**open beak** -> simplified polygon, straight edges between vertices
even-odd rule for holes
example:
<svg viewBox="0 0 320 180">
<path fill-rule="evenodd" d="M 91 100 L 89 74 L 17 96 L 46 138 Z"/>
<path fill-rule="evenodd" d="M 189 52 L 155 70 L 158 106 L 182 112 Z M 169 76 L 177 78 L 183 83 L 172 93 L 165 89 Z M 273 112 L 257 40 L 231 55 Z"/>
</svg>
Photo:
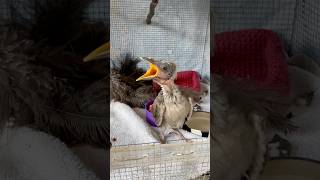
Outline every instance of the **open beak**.
<svg viewBox="0 0 320 180">
<path fill-rule="evenodd" d="M 141 56 L 139 59 L 145 60 L 149 62 L 150 64 L 149 68 L 146 72 L 146 73 L 139 77 L 136 81 L 145 80 L 150 80 L 158 76 L 158 75 L 160 71 L 160 70 L 157 64 L 159 64 L 156 61 L 150 58 L 144 58 L 146 57 L 141 58 Z"/>
<path fill-rule="evenodd" d="M 109 57 L 110 51 L 110 42 L 106 43 L 99 47 L 93 51 L 82 60 L 85 62 L 87 62 L 95 60 L 104 58 Z"/>
</svg>

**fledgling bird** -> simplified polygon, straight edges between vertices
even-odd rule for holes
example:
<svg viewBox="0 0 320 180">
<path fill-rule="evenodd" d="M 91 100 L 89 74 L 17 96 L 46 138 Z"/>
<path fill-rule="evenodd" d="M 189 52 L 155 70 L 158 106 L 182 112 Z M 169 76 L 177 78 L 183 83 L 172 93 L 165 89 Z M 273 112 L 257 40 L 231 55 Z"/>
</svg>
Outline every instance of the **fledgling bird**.
<svg viewBox="0 0 320 180">
<path fill-rule="evenodd" d="M 268 156 L 266 146 L 266 139 L 268 130 L 272 130 L 277 129 L 285 133 L 293 132 L 296 127 L 287 116 L 290 101 L 289 97 L 272 90 L 266 89 L 259 89 L 252 81 L 245 79 L 237 79 L 219 75 L 214 73 L 211 80 L 212 88 L 210 88 L 211 99 L 212 105 L 210 106 L 212 119 L 211 128 L 210 144 L 212 151 L 211 169 L 216 170 L 211 174 L 210 178 L 215 179 L 221 179 L 228 180 L 241 179 L 241 176 L 245 176 L 248 179 L 253 180 L 258 178 L 264 166 L 265 161 Z"/>
<path fill-rule="evenodd" d="M 175 134 L 179 136 L 183 139 L 187 140 L 178 129 L 182 129 L 184 122 L 190 118 L 192 114 L 193 109 L 193 105 L 192 98 L 184 94 L 174 82 L 176 75 L 176 66 L 173 62 L 159 61 L 149 58 L 142 58 L 151 63 L 150 67 L 146 73 L 136 80 L 138 81 L 143 80 L 152 80 L 161 86 L 161 90 L 155 99 L 151 107 L 151 111 L 154 117 L 156 125 L 158 126 L 160 139 L 162 143 L 166 143 L 168 135 Z"/>
<path fill-rule="evenodd" d="M 156 97 L 156 93 L 152 91 L 152 82 L 141 82 L 137 83 L 136 80 L 144 71 L 142 68 L 138 68 L 137 64 L 139 63 L 139 59 L 133 59 L 127 54 L 125 58 L 120 60 L 111 60 L 113 66 L 110 70 L 110 74 L 107 74 L 107 80 L 110 81 L 110 97 L 112 100 L 127 104 L 131 107 L 143 107 L 146 100 Z M 109 42 L 102 45 L 93 51 L 87 56 L 82 60 L 85 62 L 89 62 L 109 57 L 110 51 L 110 44 Z"/>
</svg>

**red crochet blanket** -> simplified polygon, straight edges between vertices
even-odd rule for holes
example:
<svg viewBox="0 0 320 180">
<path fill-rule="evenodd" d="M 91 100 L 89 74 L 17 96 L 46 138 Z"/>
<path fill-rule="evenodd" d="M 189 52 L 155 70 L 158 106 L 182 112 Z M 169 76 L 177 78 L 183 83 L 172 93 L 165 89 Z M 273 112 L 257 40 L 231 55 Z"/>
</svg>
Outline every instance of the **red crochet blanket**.
<svg viewBox="0 0 320 180">
<path fill-rule="evenodd" d="M 276 33 L 272 31 L 263 29 L 252 29 L 248 30 L 243 30 L 231 32 L 224 32 L 215 35 L 215 42 L 216 40 L 214 59 L 211 59 L 211 72 L 222 75 L 234 78 L 244 78 L 252 80 L 257 83 L 258 87 L 278 90 L 287 93 L 289 89 L 288 72 L 285 53 L 284 49 L 280 40 Z"/>
<path fill-rule="evenodd" d="M 200 78 L 199 74 L 195 71 L 180 71 L 182 72 L 178 72 L 177 75 L 175 82 L 175 84 L 182 87 L 189 88 L 197 92 L 201 91 L 200 90 Z M 158 84 L 154 83 L 153 84 L 153 88 L 154 92 L 159 92 L 161 88 L 160 87 Z"/>
</svg>

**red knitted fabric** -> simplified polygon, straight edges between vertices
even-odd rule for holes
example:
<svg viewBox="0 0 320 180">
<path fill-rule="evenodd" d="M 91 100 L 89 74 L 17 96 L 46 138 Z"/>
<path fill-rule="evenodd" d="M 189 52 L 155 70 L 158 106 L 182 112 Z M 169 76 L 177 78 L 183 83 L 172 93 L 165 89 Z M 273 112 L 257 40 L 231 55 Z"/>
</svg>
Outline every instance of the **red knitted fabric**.
<svg viewBox="0 0 320 180">
<path fill-rule="evenodd" d="M 278 90 L 287 93 L 289 89 L 288 72 L 284 51 L 282 44 L 276 33 L 270 30 L 258 29 L 253 29 L 249 30 L 244 30 L 232 32 L 227 32 L 216 34 L 215 39 L 216 42 L 214 58 L 211 62 L 211 70 L 213 73 L 235 78 L 247 78 L 256 82 L 258 87 Z"/>
<path fill-rule="evenodd" d="M 182 87 L 189 88 L 197 92 L 201 91 L 200 90 L 200 78 L 199 74 L 195 71 L 180 71 L 182 72 L 178 72 L 177 75 L 175 82 L 175 84 Z M 160 87 L 158 84 L 154 83 L 153 84 L 153 88 L 154 92 L 158 92 L 160 91 Z"/>
</svg>

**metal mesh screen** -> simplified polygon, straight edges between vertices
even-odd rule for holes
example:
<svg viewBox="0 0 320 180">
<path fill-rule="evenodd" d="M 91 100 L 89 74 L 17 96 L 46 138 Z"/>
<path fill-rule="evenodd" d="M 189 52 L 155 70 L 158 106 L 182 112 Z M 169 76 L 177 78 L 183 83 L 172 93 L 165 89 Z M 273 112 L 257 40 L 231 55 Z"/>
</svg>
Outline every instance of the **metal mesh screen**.
<svg viewBox="0 0 320 180">
<path fill-rule="evenodd" d="M 211 2 L 213 5 L 216 20 L 215 29 L 216 32 L 230 31 L 243 29 L 256 28 L 260 28 L 271 29 L 278 33 L 280 37 L 284 40 L 285 46 L 289 51 L 292 37 L 292 29 L 294 21 L 295 15 L 295 1 L 291 0 L 271 0 L 267 1 L 263 0 L 243 0 L 239 1 L 233 0 L 212 0 Z"/>
<path fill-rule="evenodd" d="M 111 0 L 111 45 L 112 43 L 111 56 L 114 60 L 127 53 L 136 56 L 143 56 L 152 57 L 160 59 L 167 59 L 174 60 L 178 67 L 178 71 L 183 70 L 193 70 L 197 71 L 201 74 L 205 74 L 209 75 L 209 54 L 210 44 L 209 40 L 210 34 L 209 32 L 210 0 L 177 0 L 173 1 L 169 0 L 160 0 L 157 7 L 153 18 L 153 22 L 149 25 L 145 24 L 145 19 L 148 13 L 151 0 Z M 145 67 L 148 64 L 141 64 Z"/>
<path fill-rule="evenodd" d="M 215 18 L 216 22 L 215 27 L 216 32 L 230 31 L 235 30 L 253 28 L 266 28 L 277 32 L 284 42 L 285 47 L 289 54 L 292 55 L 299 53 L 303 53 L 313 58 L 319 62 L 318 58 L 320 57 L 320 21 L 319 23 L 320 15 L 318 11 L 320 7 L 320 2 L 316 0 L 272 0 L 268 1 L 260 0 L 245 0 L 241 1 L 231 0 L 211 0 L 211 4 L 215 12 Z"/>
<path fill-rule="evenodd" d="M 316 0 L 298 0 L 297 3 L 296 21 L 295 21 L 293 41 L 293 53 L 304 53 L 315 59 L 320 64 L 319 56 L 320 58 L 320 11 L 319 13 L 320 5 L 320 1 Z"/>
<path fill-rule="evenodd" d="M 90 5 L 87 12 L 87 15 L 91 21 L 101 21 L 107 23 L 111 22 L 110 21 L 109 10 L 110 0 L 94 0 Z M 25 11 L 26 7 L 24 7 L 28 4 L 24 3 L 29 1 L 23 0 L 0 0 L 0 27 L 5 25 L 5 21 L 10 19 L 11 15 L 10 7 L 15 7 L 15 9 L 17 9 L 25 15 L 25 18 L 32 18 L 27 16 L 31 14 Z"/>
<path fill-rule="evenodd" d="M 9 18 L 8 15 L 8 11 L 9 9 L 5 0 L 0 0 L 0 26 L 3 26 L 4 20 Z"/>
<path fill-rule="evenodd" d="M 109 16 L 110 8 L 110 0 L 94 0 L 91 4 L 88 9 L 88 15 L 90 18 L 91 19 L 95 21 L 101 21 L 106 23 L 110 23 L 110 14 Z"/>
<path fill-rule="evenodd" d="M 210 43 L 209 39 L 210 35 L 209 20 L 210 0 L 160 0 L 156 8 L 154 16 L 150 25 L 147 25 L 145 21 L 148 13 L 151 0 L 111 0 L 110 4 L 111 28 L 111 59 L 117 59 L 128 53 L 134 56 L 140 56 L 153 57 L 157 59 L 169 59 L 173 61 L 177 64 L 178 71 L 185 70 L 194 70 L 203 75 L 209 75 L 209 59 Z M 184 180 L 193 178 L 205 173 L 210 169 L 210 157 L 209 140 L 195 139 L 187 143 L 184 141 L 173 144 L 143 144 L 112 147 L 110 155 L 111 163 L 111 179 L 169 179 Z M 142 67 L 148 66 L 146 62 L 141 62 Z"/>
<path fill-rule="evenodd" d="M 112 147 L 111 150 L 111 168 L 110 179 L 118 180 L 149 179 L 167 179 L 182 180 L 193 179 L 198 177 L 210 170 L 210 153 L 209 140 L 192 140 L 192 143 L 177 142 L 173 144 L 148 144 Z"/>
</svg>

